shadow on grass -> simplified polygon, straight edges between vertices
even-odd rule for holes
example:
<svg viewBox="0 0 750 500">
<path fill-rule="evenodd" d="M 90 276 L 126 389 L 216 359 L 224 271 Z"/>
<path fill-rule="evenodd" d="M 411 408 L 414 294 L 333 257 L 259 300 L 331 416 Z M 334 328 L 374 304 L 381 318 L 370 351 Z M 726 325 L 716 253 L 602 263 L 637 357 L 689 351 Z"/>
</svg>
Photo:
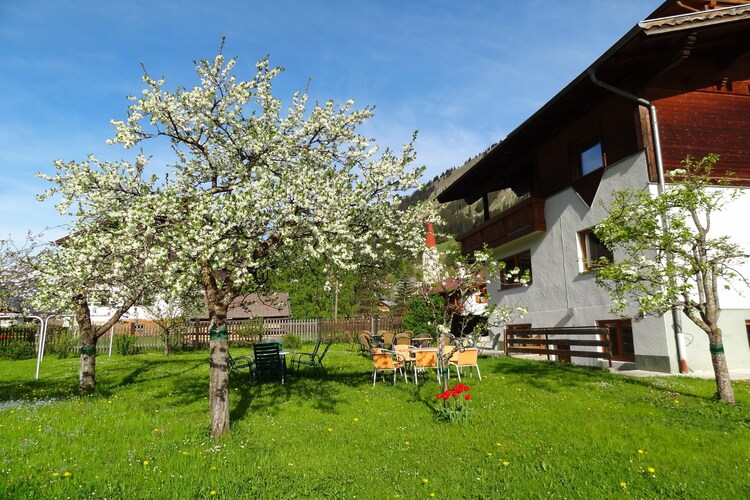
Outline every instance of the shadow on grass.
<svg viewBox="0 0 750 500">
<path fill-rule="evenodd" d="M 668 393 L 677 385 L 681 385 L 678 392 L 681 396 L 694 398 L 702 400 L 713 400 L 713 395 L 699 392 L 699 385 L 705 386 L 711 382 L 702 380 L 693 388 L 686 388 L 683 383 L 686 379 L 666 375 L 662 376 L 636 377 L 618 373 L 613 373 L 603 367 L 590 367 L 552 361 L 520 359 L 504 357 L 498 358 L 496 363 L 492 366 L 492 373 L 504 376 L 516 376 L 524 383 L 536 388 L 552 392 L 559 392 L 562 379 L 566 386 L 580 386 L 589 384 L 593 381 L 615 382 L 642 387 L 663 393 Z"/>
<path fill-rule="evenodd" d="M 338 406 L 348 401 L 342 396 L 342 386 L 363 386 L 367 379 L 367 374 L 361 372 L 339 371 L 329 371 L 322 373 L 311 370 L 301 370 L 299 374 L 287 373 L 287 377 L 283 385 L 277 381 L 268 379 L 261 379 L 256 384 L 252 384 L 252 379 L 243 373 L 240 377 L 234 376 L 230 377 L 230 396 L 236 399 L 230 414 L 230 421 L 237 421 L 249 413 L 261 412 L 273 415 L 277 414 L 283 405 L 288 404 L 293 401 L 309 401 L 316 410 L 327 413 L 336 413 Z"/>
<path fill-rule="evenodd" d="M 558 392 L 564 379 L 565 386 L 579 386 L 587 384 L 599 379 L 613 377 L 607 369 L 599 367 L 587 367 L 549 361 L 516 359 L 515 358 L 497 358 L 491 369 L 491 373 L 502 376 L 512 376 L 517 378 L 522 382 L 538 389 L 554 392 Z"/>
</svg>

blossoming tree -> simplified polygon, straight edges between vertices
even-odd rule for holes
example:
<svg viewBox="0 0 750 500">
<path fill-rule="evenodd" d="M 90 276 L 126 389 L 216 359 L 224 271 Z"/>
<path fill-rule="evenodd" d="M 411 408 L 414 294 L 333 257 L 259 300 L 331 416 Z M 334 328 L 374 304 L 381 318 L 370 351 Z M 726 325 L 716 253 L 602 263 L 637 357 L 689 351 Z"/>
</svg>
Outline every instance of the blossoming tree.
<svg viewBox="0 0 750 500">
<path fill-rule="evenodd" d="M 485 247 L 467 256 L 463 255 L 450 256 L 448 264 L 435 259 L 424 274 L 424 285 L 421 289 L 420 295 L 431 314 L 439 336 L 438 343 L 438 358 L 443 367 L 447 367 L 448 360 L 456 350 L 469 346 L 476 347 L 483 330 L 503 325 L 524 315 L 528 309 L 522 306 L 501 303 L 489 304 L 488 283 L 508 280 L 508 275 L 513 275 L 513 282 L 523 285 L 529 282 L 528 276 L 520 273 L 518 269 L 505 269 L 505 262 L 494 259 L 489 249 Z M 448 390 L 447 377 L 443 377 L 443 391 Z M 446 347 L 445 336 L 451 337 L 452 346 Z M 445 300 L 434 301 L 435 294 L 442 296 Z"/>
<path fill-rule="evenodd" d="M 34 292 L 37 286 L 36 282 L 37 276 L 32 267 L 29 266 L 29 257 L 34 254 L 35 238 L 29 234 L 23 244 L 16 244 L 11 238 L 0 240 L 0 306 L 11 310 L 16 309 L 23 311 L 27 310 Z"/>
<path fill-rule="evenodd" d="M 201 83 L 193 88 L 166 89 L 164 80 L 154 79 L 144 72 L 145 89 L 139 98 L 133 97 L 126 120 L 112 122 L 117 134 L 111 141 L 129 148 L 153 139 L 166 139 L 178 158 L 148 201 L 139 204 L 160 228 L 156 239 L 170 257 L 163 262 L 161 284 L 177 294 L 197 279 L 202 286 L 210 320 L 210 382 L 211 436 L 217 437 L 229 431 L 227 312 L 230 302 L 241 293 L 263 290 L 275 268 L 315 261 L 331 271 L 385 262 L 404 252 L 415 254 L 419 248 L 418 207 L 402 211 L 397 204 L 403 192 L 417 187 L 421 169 L 408 169 L 414 158 L 413 137 L 399 154 L 379 150 L 356 129 L 372 115 L 372 108 L 355 109 L 351 100 L 340 106 L 331 101 L 309 106 L 307 92 L 295 92 L 287 111 L 272 93 L 272 82 L 282 69 L 270 67 L 267 58 L 256 65 L 257 72 L 250 80 L 240 81 L 234 76 L 235 61 L 220 54 L 211 61 L 200 61 L 195 65 Z"/>
<path fill-rule="evenodd" d="M 81 349 L 79 379 L 79 389 L 86 391 L 94 390 L 96 382 L 96 348 L 98 340 L 128 311 L 159 278 L 159 270 L 166 257 L 164 249 L 154 244 L 157 229 L 139 206 L 153 192 L 155 179 L 144 181 L 143 172 L 147 162 L 141 155 L 134 164 L 126 162 L 102 162 L 90 156 L 88 160 L 80 163 L 56 161 L 57 173 L 53 176 L 37 174 L 54 185 L 38 198 L 45 199 L 57 195 L 61 198 L 56 207 L 60 213 L 73 218 L 69 235 L 29 256 L 29 265 L 35 270 L 38 281 L 34 300 L 40 308 L 55 311 L 73 311 L 80 333 Z M 93 324 L 91 318 L 91 308 L 95 305 L 110 306 L 111 317 L 104 324 Z"/>
<path fill-rule="evenodd" d="M 697 161 L 689 157 L 683 161 L 684 168 L 672 172 L 674 182 L 669 184 L 662 195 L 655 197 L 646 191 L 626 190 L 616 192 L 607 217 L 596 226 L 595 233 L 606 246 L 616 251 L 614 262 L 601 261 L 595 271 L 597 283 L 605 288 L 614 300 L 614 313 L 622 313 L 634 301 L 640 311 L 647 314 L 662 315 L 676 305 L 696 325 L 708 335 L 711 360 L 714 370 L 718 396 L 723 402 L 734 403 L 734 395 L 724 353 L 721 329 L 718 324 L 720 309 L 719 292 L 721 287 L 748 286 L 748 281 L 736 271 L 748 259 L 747 251 L 726 236 L 710 236 L 712 216 L 740 195 L 740 191 L 715 186 L 729 183 L 727 177 L 717 176 L 713 171 L 719 156 L 711 154 Z"/>
</svg>

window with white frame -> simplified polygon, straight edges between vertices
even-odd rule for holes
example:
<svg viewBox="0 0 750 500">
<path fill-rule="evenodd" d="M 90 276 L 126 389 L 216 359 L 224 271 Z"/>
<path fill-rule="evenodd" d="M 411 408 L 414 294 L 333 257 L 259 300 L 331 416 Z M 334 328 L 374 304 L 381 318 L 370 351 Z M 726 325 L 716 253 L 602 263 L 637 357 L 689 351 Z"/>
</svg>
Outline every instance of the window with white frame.
<svg viewBox="0 0 750 500">
<path fill-rule="evenodd" d="M 601 242 L 592 229 L 588 229 L 578 233 L 582 266 L 582 271 L 588 271 L 593 268 L 601 266 L 600 259 L 604 258 L 610 262 L 614 261 L 612 252 Z"/>
</svg>

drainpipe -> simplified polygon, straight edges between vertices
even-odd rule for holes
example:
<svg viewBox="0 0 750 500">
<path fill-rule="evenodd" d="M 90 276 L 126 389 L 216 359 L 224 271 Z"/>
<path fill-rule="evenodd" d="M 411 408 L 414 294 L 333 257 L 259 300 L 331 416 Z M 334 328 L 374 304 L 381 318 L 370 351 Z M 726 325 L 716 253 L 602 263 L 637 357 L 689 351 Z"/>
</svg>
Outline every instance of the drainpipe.
<svg viewBox="0 0 750 500">
<path fill-rule="evenodd" d="M 664 173 L 656 108 L 651 102 L 623 90 L 601 81 L 596 77 L 594 68 L 589 68 L 587 72 L 592 82 L 598 86 L 627 99 L 635 102 L 639 105 L 648 109 L 651 127 L 655 161 L 657 170 L 657 188 L 658 196 L 662 194 L 665 188 Z M 688 373 L 687 361 L 685 357 L 685 341 L 682 326 L 680 310 L 678 306 L 673 305 L 671 311 L 672 315 L 679 370 L 680 373 Z M 663 226 L 667 229 L 667 221 L 663 217 L 662 222 Z"/>
</svg>

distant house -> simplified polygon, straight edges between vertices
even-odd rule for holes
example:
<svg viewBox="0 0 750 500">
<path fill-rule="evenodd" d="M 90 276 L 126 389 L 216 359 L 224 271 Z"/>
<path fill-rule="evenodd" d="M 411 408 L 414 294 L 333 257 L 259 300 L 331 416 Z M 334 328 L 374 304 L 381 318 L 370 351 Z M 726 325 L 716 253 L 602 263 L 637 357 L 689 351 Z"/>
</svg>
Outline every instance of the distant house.
<svg viewBox="0 0 750 500">
<path fill-rule="evenodd" d="M 378 305 L 378 310 L 381 312 L 389 312 L 393 310 L 397 304 L 395 301 L 386 299 L 381 299 Z"/>
<path fill-rule="evenodd" d="M 611 298 L 595 282 L 586 264 L 607 252 L 591 230 L 603 218 L 614 189 L 635 188 L 655 193 L 665 171 L 677 169 L 685 155 L 700 158 L 711 152 L 722 156 L 718 168 L 734 172 L 733 184 L 746 192 L 713 221 L 712 234 L 729 234 L 735 241 L 750 247 L 750 230 L 746 222 L 750 209 L 750 1 L 712 1 L 686 0 L 665 2 L 644 21 L 640 22 L 540 109 L 485 154 L 471 161 L 462 174 L 437 197 L 440 203 L 462 199 L 471 204 L 483 199 L 485 221 L 457 238 L 465 254 L 487 244 L 509 267 L 532 272 L 528 288 L 493 282 L 489 289 L 492 303 L 519 304 L 530 308 L 523 322 L 532 327 L 603 326 L 609 328 L 615 358 L 644 369 L 668 372 L 679 371 L 671 317 L 641 318 L 635 313 L 627 320 L 611 315 Z M 750 368 L 750 300 L 726 290 L 721 298 L 725 353 L 729 369 Z M 688 366 L 695 370 L 712 370 L 707 336 L 684 317 Z M 489 213 L 488 194 L 511 187 L 521 201 L 498 214 Z M 586 363 L 585 358 L 573 358 L 573 362 Z"/>
<path fill-rule="evenodd" d="M 24 319 L 22 312 L 11 308 L 4 307 L 0 307 L 0 327 L 7 327 L 23 325 Z"/>
<path fill-rule="evenodd" d="M 238 297 L 233 300 L 228 309 L 227 316 L 227 320 L 245 320 L 258 318 L 271 319 L 285 319 L 291 317 L 291 307 L 288 293 L 282 292 L 269 295 L 250 294 Z M 192 319 L 202 321 L 208 321 L 208 312 L 204 311 L 200 314 Z"/>
</svg>

